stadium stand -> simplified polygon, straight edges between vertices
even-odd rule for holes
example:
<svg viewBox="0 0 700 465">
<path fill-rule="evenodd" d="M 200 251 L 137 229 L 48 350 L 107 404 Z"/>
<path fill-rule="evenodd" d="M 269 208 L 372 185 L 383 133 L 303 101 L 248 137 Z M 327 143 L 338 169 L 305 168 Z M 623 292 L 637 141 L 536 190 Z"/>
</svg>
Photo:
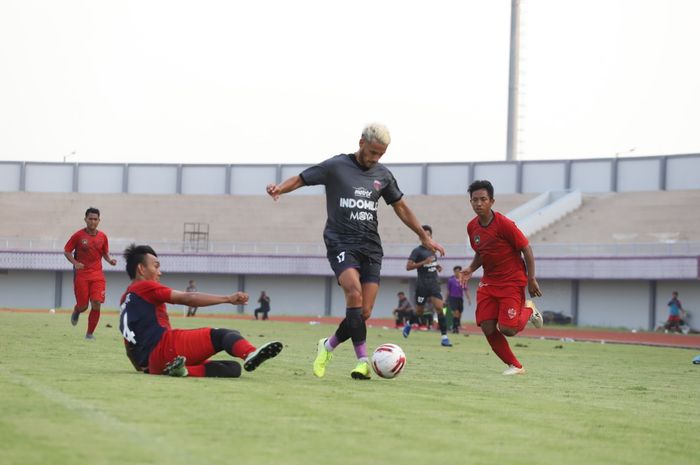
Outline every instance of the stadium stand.
<svg viewBox="0 0 700 465">
<path fill-rule="evenodd" d="M 700 203 L 700 190 L 681 190 L 673 191 L 635 192 L 591 194 L 584 195 L 582 206 L 545 230 L 535 234 L 530 238 L 532 243 L 651 243 L 656 242 L 665 243 L 681 241 L 700 241 L 700 231 L 697 214 Z"/>
<path fill-rule="evenodd" d="M 115 194 L 44 193 L 10 192 L 0 194 L 0 209 L 3 213 L 3 221 L 0 226 L 0 238 L 30 238 L 61 241 L 81 227 L 85 209 L 90 206 L 98 207 L 102 213 L 101 229 L 108 233 L 111 240 L 135 240 L 147 242 L 181 242 L 183 235 L 183 223 L 188 222 L 209 224 L 209 241 L 216 242 L 266 243 L 321 243 L 325 217 L 325 199 L 320 196 L 286 196 L 276 203 L 266 196 L 207 196 Z M 466 239 L 466 221 L 474 216 L 465 196 L 407 196 L 407 201 L 420 220 L 434 226 L 436 238 L 446 244 L 463 244 Z M 414 244 L 417 238 L 396 217 L 390 207 L 380 202 L 380 231 L 385 244 Z M 497 209 L 505 213 L 532 198 L 535 194 L 509 194 L 497 197 Z"/>
</svg>

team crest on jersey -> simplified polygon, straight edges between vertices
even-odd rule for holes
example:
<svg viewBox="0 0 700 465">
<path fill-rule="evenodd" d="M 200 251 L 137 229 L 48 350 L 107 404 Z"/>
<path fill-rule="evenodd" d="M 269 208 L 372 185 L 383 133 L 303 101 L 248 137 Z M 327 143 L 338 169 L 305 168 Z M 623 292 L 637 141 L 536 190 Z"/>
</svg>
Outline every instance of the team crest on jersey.
<svg viewBox="0 0 700 465">
<path fill-rule="evenodd" d="M 474 243 L 478 245 L 480 242 L 480 236 L 478 235 L 477 234 L 474 238 Z"/>
<path fill-rule="evenodd" d="M 508 318 L 511 319 L 515 318 L 516 314 L 516 310 L 512 307 L 507 310 L 507 312 Z"/>
<path fill-rule="evenodd" d="M 86 239 L 81 239 L 81 245 L 85 247 L 89 246 L 88 245 L 88 240 Z"/>
<path fill-rule="evenodd" d="M 378 180 L 374 180 L 373 182 L 373 186 L 376 191 L 377 191 L 381 190 L 382 186 L 381 182 Z"/>
</svg>

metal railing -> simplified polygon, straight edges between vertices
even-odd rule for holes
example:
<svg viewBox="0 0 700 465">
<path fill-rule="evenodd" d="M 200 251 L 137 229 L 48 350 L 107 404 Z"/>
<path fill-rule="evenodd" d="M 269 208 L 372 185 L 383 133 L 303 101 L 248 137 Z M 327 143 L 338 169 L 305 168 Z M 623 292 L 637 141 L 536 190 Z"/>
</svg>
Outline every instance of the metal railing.
<svg viewBox="0 0 700 465">
<path fill-rule="evenodd" d="M 637 257 L 670 256 L 700 256 L 700 242 L 690 241 L 667 241 L 669 242 L 635 243 L 536 243 L 532 245 L 536 257 Z M 210 241 L 206 250 L 186 253 L 191 254 L 222 254 L 292 256 L 326 256 L 326 251 L 324 243 L 270 243 L 218 242 Z M 29 251 L 61 251 L 66 240 L 50 238 L 0 237 L 0 250 Z M 111 253 L 116 255 L 133 242 L 149 244 L 159 253 L 183 253 L 183 241 L 151 241 L 114 238 L 109 240 Z M 407 257 L 416 244 L 384 244 L 384 252 L 386 256 Z M 473 256 L 472 250 L 465 244 L 443 244 L 449 258 L 460 258 Z"/>
</svg>

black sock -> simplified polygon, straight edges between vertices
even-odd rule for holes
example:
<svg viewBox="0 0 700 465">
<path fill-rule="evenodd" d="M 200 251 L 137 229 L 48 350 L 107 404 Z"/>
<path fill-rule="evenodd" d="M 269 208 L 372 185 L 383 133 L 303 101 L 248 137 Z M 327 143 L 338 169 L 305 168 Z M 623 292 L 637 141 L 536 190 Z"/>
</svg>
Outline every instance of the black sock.
<svg viewBox="0 0 700 465">
<path fill-rule="evenodd" d="M 367 330 L 365 322 L 362 316 L 362 309 L 358 307 L 346 309 L 346 319 L 349 325 L 351 337 L 354 345 L 360 344 L 366 341 L 366 336 Z"/>
<path fill-rule="evenodd" d="M 218 352 L 224 350 L 231 356 L 235 356 L 232 351 L 233 345 L 239 340 L 243 338 L 239 331 L 234 330 L 217 328 L 212 328 L 210 332 L 210 336 L 214 350 Z"/>
<path fill-rule="evenodd" d="M 441 309 L 439 310 L 435 310 L 437 311 L 438 323 L 440 331 L 442 335 L 446 335 L 447 331 L 447 328 L 446 319 Z"/>
<path fill-rule="evenodd" d="M 241 373 L 241 365 L 235 361 L 210 361 L 205 364 L 205 377 L 232 378 L 240 377 Z"/>
</svg>

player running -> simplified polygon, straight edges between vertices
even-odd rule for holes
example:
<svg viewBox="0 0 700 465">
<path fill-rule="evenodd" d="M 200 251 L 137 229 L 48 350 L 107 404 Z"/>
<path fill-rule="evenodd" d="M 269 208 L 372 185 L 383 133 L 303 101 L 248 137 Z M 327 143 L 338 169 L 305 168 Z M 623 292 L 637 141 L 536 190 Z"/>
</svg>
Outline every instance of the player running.
<svg viewBox="0 0 700 465">
<path fill-rule="evenodd" d="M 503 215 L 491 209 L 495 201 L 493 185 L 488 181 L 480 180 L 472 183 L 468 190 L 472 207 L 477 216 L 468 223 L 467 228 L 470 243 L 475 255 L 470 265 L 461 272 L 460 278 L 462 285 L 466 286 L 468 280 L 474 271 L 483 265 L 483 276 L 478 286 L 477 295 L 476 322 L 481 328 L 494 352 L 508 367 L 502 374 L 509 375 L 525 374 L 525 369 L 512 352 L 505 336 L 513 336 L 524 329 L 529 320 L 536 328 L 542 327 L 543 321 L 540 313 L 531 300 L 525 301 L 524 289 L 526 285 L 531 297 L 542 296 L 535 274 L 535 262 L 532 250 L 527 239 L 512 221 Z"/>
<path fill-rule="evenodd" d="M 351 154 L 340 154 L 309 168 L 277 185 L 271 184 L 267 186 L 267 192 L 275 201 L 283 194 L 308 185 L 325 185 L 327 218 L 324 234 L 328 260 L 345 295 L 346 303 L 346 315 L 333 335 L 319 341 L 313 371 L 315 376 L 322 377 L 336 347 L 348 339 L 352 340 L 358 363 L 351 373 L 353 379 L 371 379 L 366 344 L 366 320 L 370 317 L 378 292 L 383 251 L 379 234 L 377 213 L 380 197 L 393 208 L 398 217 L 419 236 L 421 243 L 429 250 L 444 253 L 444 249 L 423 230 L 414 214 L 407 205 L 392 173 L 378 161 L 385 153 L 390 142 L 390 133 L 384 125 L 374 123 L 364 128 L 359 143 L 359 150 Z"/>
<path fill-rule="evenodd" d="M 125 250 L 126 270 L 132 281 L 121 299 L 120 330 L 123 336 L 127 355 L 136 370 L 156 375 L 163 374 L 174 376 L 213 377 L 235 378 L 240 376 L 242 367 L 235 361 L 209 361 L 210 357 L 223 350 L 232 356 L 243 359 L 245 371 L 253 371 L 265 360 L 275 357 L 283 348 L 282 342 L 269 342 L 257 349 L 236 330 L 215 328 L 183 329 L 171 329 L 165 303 L 199 307 L 228 303 L 235 305 L 248 303 L 248 295 L 240 291 L 227 296 L 206 294 L 197 292 L 182 292 L 171 289 L 160 283 L 160 263 L 156 253 L 150 246 L 133 244 Z"/>
<path fill-rule="evenodd" d="M 64 246 L 64 254 L 74 267 L 74 290 L 76 301 L 71 317 L 71 324 L 76 327 L 81 313 L 86 311 L 90 302 L 91 306 L 85 339 L 94 339 L 94 333 L 100 318 L 101 305 L 105 300 L 106 283 L 102 267 L 102 258 L 114 267 L 118 261 L 110 256 L 107 236 L 97 229 L 100 222 L 100 212 L 98 208 L 91 207 L 86 210 L 84 219 L 86 227 L 74 233 Z"/>
<path fill-rule="evenodd" d="M 422 245 L 413 249 L 408 259 L 406 266 L 406 271 L 417 270 L 417 279 L 415 296 L 416 306 L 416 318 L 420 318 L 423 314 L 426 302 L 430 299 L 432 303 L 438 319 L 438 324 L 441 334 L 441 345 L 445 347 L 453 347 L 447 335 L 447 326 L 443 308 L 443 300 L 438 277 L 438 273 L 442 271 L 442 266 L 437 263 L 437 258 L 434 252 Z M 403 328 L 403 336 L 407 338 L 410 334 L 412 321 L 408 321 Z M 423 225 L 422 228 L 432 239 L 432 228 L 428 225 Z"/>
</svg>

